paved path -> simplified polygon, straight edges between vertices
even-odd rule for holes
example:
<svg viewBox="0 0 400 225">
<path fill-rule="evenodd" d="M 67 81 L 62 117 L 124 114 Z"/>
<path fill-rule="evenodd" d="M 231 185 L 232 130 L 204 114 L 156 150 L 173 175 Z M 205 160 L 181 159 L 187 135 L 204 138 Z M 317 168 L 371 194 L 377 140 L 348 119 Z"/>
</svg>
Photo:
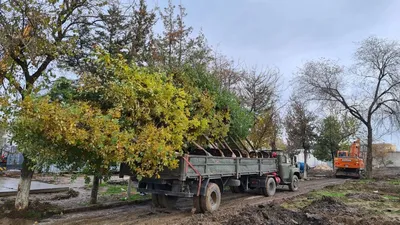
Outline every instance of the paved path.
<svg viewBox="0 0 400 225">
<path fill-rule="evenodd" d="M 0 197 L 16 195 L 19 181 L 20 180 L 16 178 L 0 177 Z M 57 192 L 68 191 L 69 187 L 44 183 L 42 182 L 32 181 L 31 186 L 30 193 L 40 193 L 53 192 Z"/>
</svg>

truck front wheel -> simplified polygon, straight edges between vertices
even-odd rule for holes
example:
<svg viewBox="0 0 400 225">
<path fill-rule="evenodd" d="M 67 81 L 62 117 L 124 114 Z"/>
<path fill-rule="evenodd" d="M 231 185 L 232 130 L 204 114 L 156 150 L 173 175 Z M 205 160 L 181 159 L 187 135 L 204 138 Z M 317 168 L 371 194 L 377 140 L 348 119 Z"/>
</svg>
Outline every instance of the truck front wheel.
<svg viewBox="0 0 400 225">
<path fill-rule="evenodd" d="M 293 175 L 291 183 L 290 182 L 289 187 L 290 191 L 297 191 L 299 187 L 299 180 L 297 176 L 298 175 Z"/>
<path fill-rule="evenodd" d="M 266 180 L 266 182 L 265 187 L 261 188 L 261 190 L 264 196 L 273 196 L 275 194 L 276 190 L 276 183 L 274 179 L 274 178 L 271 177 Z"/>
<path fill-rule="evenodd" d="M 217 184 L 213 183 L 210 182 L 207 187 L 206 191 L 205 196 L 201 196 L 200 203 L 201 207 L 203 212 L 213 212 L 217 210 L 219 208 L 221 200 L 221 194 L 219 186 Z"/>
</svg>

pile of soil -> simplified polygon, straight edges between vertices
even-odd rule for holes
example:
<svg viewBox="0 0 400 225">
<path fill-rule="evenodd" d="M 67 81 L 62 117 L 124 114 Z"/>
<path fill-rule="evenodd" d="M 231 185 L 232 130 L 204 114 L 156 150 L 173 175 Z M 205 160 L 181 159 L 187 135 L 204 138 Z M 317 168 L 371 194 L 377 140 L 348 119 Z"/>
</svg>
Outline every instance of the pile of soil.
<svg viewBox="0 0 400 225">
<path fill-rule="evenodd" d="M 232 217 L 226 224 L 239 225 L 243 225 L 247 224 L 258 225 L 264 224 L 271 225 L 320 225 L 326 224 L 326 218 L 318 216 L 310 215 L 305 213 L 288 210 L 278 205 L 271 204 L 267 205 L 260 205 L 256 207 L 251 207 Z"/>
<path fill-rule="evenodd" d="M 333 169 L 327 165 L 325 164 L 320 164 L 322 165 L 318 165 L 313 168 L 313 170 L 330 171 L 333 171 Z"/>
<path fill-rule="evenodd" d="M 19 178 L 20 176 L 20 170 L 9 170 L 5 171 L 2 171 L 2 173 L 0 173 L 0 176 L 8 177 L 13 178 Z"/>
<path fill-rule="evenodd" d="M 128 185 L 128 180 L 109 180 L 108 179 L 107 184 L 112 185 Z"/>
<path fill-rule="evenodd" d="M 194 215 L 190 223 L 189 224 L 213 224 L 246 225 L 244 224 L 259 225 L 263 224 L 272 225 L 336 225 L 343 224 L 366 225 L 371 225 L 379 223 L 380 224 L 390 225 L 399 224 L 399 221 L 392 221 L 379 215 L 373 216 L 372 213 L 360 208 L 347 206 L 347 205 L 331 197 L 326 197 L 326 196 L 314 201 L 309 205 L 299 211 L 294 211 L 286 209 L 276 204 L 271 203 L 266 205 L 261 205 L 248 207 L 238 212 L 233 215 L 229 213 L 225 213 L 221 210 L 213 214 L 208 214 Z"/>
<path fill-rule="evenodd" d="M 55 195 L 51 200 L 58 200 L 65 199 L 74 198 L 79 196 L 79 192 L 74 190 L 71 187 L 66 193 L 62 194 Z"/>
<path fill-rule="evenodd" d="M 31 201 L 27 210 L 16 210 L 14 204 L 16 202 L 8 200 L 0 208 L 0 218 L 12 218 L 12 219 L 16 218 L 23 219 L 38 220 L 49 217 L 56 214 L 60 214 L 62 212 L 61 208 L 58 207 L 47 202 Z"/>
<path fill-rule="evenodd" d="M 315 176 L 332 177 L 334 174 L 334 172 L 332 168 L 327 165 L 323 164 L 325 165 L 319 165 L 308 171 L 308 175 L 311 177 Z"/>
</svg>

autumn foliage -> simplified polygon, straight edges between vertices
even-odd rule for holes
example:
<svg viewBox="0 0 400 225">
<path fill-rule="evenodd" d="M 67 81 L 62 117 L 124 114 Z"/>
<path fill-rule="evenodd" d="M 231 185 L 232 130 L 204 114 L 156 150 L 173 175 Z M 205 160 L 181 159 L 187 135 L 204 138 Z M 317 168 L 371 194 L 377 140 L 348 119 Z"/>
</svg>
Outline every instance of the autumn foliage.
<svg viewBox="0 0 400 225">
<path fill-rule="evenodd" d="M 200 96 L 198 90 L 188 94 L 184 89 L 174 86 L 171 78 L 162 73 L 151 73 L 146 69 L 128 65 L 123 58 L 112 58 L 107 54 L 101 51 L 98 55 L 98 65 L 108 72 L 112 71 L 112 76 L 104 79 L 91 73 L 81 77 L 74 99 L 68 101 L 52 100 L 47 96 L 30 96 L 21 101 L 21 108 L 13 125 L 13 132 L 23 152 L 36 161 L 38 166 L 53 163 L 68 165 L 90 167 L 94 171 L 105 173 L 113 162 L 128 162 L 138 175 L 145 176 L 154 176 L 165 167 L 170 168 L 177 167 L 176 155 L 182 153 L 184 144 L 196 139 L 200 134 L 211 134 L 211 136 L 226 136 L 229 128 L 229 114 L 227 110 L 216 111 L 213 97 L 206 94 Z M 97 98 L 90 98 L 94 93 Z"/>
</svg>

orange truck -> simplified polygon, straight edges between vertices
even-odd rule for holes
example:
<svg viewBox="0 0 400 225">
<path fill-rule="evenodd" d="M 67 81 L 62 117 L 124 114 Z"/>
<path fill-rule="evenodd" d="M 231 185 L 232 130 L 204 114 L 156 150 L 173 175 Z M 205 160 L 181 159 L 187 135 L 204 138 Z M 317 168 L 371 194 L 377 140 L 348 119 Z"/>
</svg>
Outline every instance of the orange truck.
<svg viewBox="0 0 400 225">
<path fill-rule="evenodd" d="M 361 156 L 360 155 L 360 141 L 359 139 L 355 141 L 351 144 L 350 151 L 338 151 L 337 153 L 337 157 L 334 158 L 335 174 L 336 177 L 346 177 L 361 178 L 361 177 L 364 172 L 364 162 Z"/>
</svg>

